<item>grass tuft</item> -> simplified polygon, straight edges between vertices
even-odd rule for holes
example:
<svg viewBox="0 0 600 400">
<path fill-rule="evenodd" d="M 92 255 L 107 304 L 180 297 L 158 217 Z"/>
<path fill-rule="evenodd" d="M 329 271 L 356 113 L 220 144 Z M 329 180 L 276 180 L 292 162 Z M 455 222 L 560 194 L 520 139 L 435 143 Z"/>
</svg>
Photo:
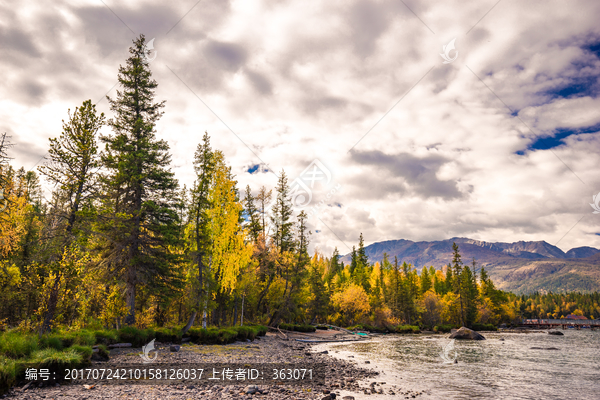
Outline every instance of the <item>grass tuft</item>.
<svg viewBox="0 0 600 400">
<path fill-rule="evenodd" d="M 6 332 L 0 336 L 0 354 L 13 359 L 21 358 L 29 356 L 33 352 L 38 349 L 38 341 L 35 335 L 21 334 L 14 332 Z"/>
</svg>

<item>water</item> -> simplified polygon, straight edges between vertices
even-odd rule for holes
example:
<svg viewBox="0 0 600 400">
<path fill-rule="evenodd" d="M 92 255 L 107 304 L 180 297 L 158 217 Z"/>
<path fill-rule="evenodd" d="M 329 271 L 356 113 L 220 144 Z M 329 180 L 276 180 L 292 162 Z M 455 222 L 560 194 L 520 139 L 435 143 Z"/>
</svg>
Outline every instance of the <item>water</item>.
<svg viewBox="0 0 600 400">
<path fill-rule="evenodd" d="M 359 366 L 376 368 L 382 373 L 376 381 L 383 380 L 405 390 L 425 391 L 425 395 L 417 398 L 446 399 L 600 399 L 600 331 L 580 330 L 564 330 L 564 336 L 553 336 L 544 332 L 526 333 L 484 333 L 485 341 L 455 341 L 455 349 L 458 355 L 458 364 L 445 364 L 440 356 L 444 346 L 450 342 L 447 335 L 393 335 L 383 336 L 368 342 L 320 345 L 329 349 L 332 355 L 345 358 L 353 354 Z M 531 347 L 554 347 L 560 350 L 536 350 Z M 366 360 L 370 361 L 370 365 L 364 365 Z"/>
</svg>

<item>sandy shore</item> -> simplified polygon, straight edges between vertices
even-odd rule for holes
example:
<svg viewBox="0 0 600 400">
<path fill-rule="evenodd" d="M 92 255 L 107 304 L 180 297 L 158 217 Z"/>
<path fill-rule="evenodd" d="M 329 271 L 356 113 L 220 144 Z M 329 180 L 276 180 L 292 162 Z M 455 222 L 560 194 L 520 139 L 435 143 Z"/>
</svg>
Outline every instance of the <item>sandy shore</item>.
<svg viewBox="0 0 600 400">
<path fill-rule="evenodd" d="M 237 342 L 227 345 L 212 345 L 202 346 L 185 343 L 178 352 L 170 352 L 167 344 L 157 346 L 161 362 L 184 364 L 243 363 L 250 365 L 269 363 L 293 363 L 315 365 L 315 374 L 325 378 L 320 382 L 305 382 L 301 384 L 264 385 L 232 384 L 228 385 L 220 384 L 189 382 L 179 382 L 167 384 L 126 384 L 120 385 L 100 383 L 87 390 L 84 385 L 71 383 L 48 387 L 39 387 L 31 385 L 25 389 L 21 386 L 12 389 L 6 398 L 41 399 L 142 399 L 266 399 L 322 399 L 329 400 L 334 398 L 348 400 L 364 398 L 366 387 L 373 395 L 381 391 L 380 383 L 371 383 L 377 381 L 379 372 L 358 365 L 353 361 L 336 358 L 312 344 L 298 342 L 294 338 L 308 338 L 304 335 L 288 335 L 287 340 L 277 335 L 270 333 L 250 343 Z M 102 368 L 117 367 L 128 364 L 139 364 L 141 349 L 137 348 L 112 349 L 110 360 L 104 363 L 94 363 L 94 366 Z M 318 332 L 312 335 L 316 337 L 331 336 L 332 332 Z M 389 398 L 398 398 L 391 389 L 383 392 Z"/>
</svg>

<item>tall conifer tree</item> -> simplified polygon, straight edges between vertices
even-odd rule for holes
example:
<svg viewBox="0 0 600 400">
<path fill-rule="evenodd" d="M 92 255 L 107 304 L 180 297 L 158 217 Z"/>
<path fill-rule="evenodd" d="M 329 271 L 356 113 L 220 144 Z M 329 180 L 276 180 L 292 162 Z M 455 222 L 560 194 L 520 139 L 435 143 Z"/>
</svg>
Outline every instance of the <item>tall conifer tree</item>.
<svg viewBox="0 0 600 400">
<path fill-rule="evenodd" d="M 157 121 L 163 114 L 164 101 L 159 103 L 154 100 L 157 83 L 152 77 L 147 58 L 148 52 L 144 35 L 140 35 L 129 49 L 130 55 L 124 66 L 120 66 L 118 76 L 119 88 L 116 99 L 107 98 L 115 115 L 109 122 L 114 134 L 101 137 L 106 146 L 102 161 L 107 172 L 102 179 L 106 192 L 101 229 L 106 242 L 103 247 L 101 265 L 123 277 L 126 284 L 126 300 L 128 312 L 124 323 L 132 325 L 135 321 L 135 309 L 136 287 L 143 282 L 151 286 L 158 284 L 166 285 L 172 278 L 169 267 L 178 257 L 167 248 L 178 241 L 178 216 L 176 210 L 177 182 L 169 168 L 171 158 L 167 142 L 156 138 L 155 129 Z"/>
</svg>

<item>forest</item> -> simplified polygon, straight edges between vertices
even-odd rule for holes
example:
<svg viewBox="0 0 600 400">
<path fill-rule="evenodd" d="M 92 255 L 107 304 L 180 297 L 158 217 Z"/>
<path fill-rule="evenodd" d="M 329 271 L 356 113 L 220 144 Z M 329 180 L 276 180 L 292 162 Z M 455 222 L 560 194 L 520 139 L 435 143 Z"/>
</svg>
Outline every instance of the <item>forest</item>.
<svg viewBox="0 0 600 400">
<path fill-rule="evenodd" d="M 176 327 L 184 334 L 193 327 L 329 323 L 342 326 L 370 325 L 383 328 L 407 325 L 431 328 L 443 325 L 472 327 L 516 323 L 523 317 L 559 318 L 571 313 L 600 318 L 599 294 L 537 294 L 519 296 L 497 289 L 485 270 L 473 260 L 463 264 L 458 246 L 454 245 L 454 255 L 445 268 L 424 267 L 419 270 L 395 257 L 372 262 L 366 257 L 362 233 L 348 265 L 342 263 L 337 249 L 330 255 L 308 252 L 311 237 L 305 211 L 296 212 L 290 198 L 290 187 L 285 171 L 279 172 L 275 188 L 239 188 L 223 152 L 213 148 L 206 132 L 192 156 L 195 176 L 193 187 L 181 187 L 170 168 L 169 143 L 156 137 L 156 124 L 165 111 L 166 103 L 155 99 L 156 84 L 146 60 L 145 37 L 139 36 L 130 49 L 130 56 L 118 71 L 119 88 L 115 98 L 107 98 L 112 115 L 104 116 L 89 99 L 65 115 L 62 132 L 49 141 L 47 157 L 35 171 L 11 166 L 11 138 L 6 134 L 0 135 L 0 186 L 3 196 L 0 215 L 0 322 L 3 328 L 43 335 L 61 327 L 68 329 L 92 329 Z M 53 188 L 49 200 L 42 195 L 41 179 Z M 111 127 L 112 134 L 99 134 L 103 126 Z"/>
</svg>

